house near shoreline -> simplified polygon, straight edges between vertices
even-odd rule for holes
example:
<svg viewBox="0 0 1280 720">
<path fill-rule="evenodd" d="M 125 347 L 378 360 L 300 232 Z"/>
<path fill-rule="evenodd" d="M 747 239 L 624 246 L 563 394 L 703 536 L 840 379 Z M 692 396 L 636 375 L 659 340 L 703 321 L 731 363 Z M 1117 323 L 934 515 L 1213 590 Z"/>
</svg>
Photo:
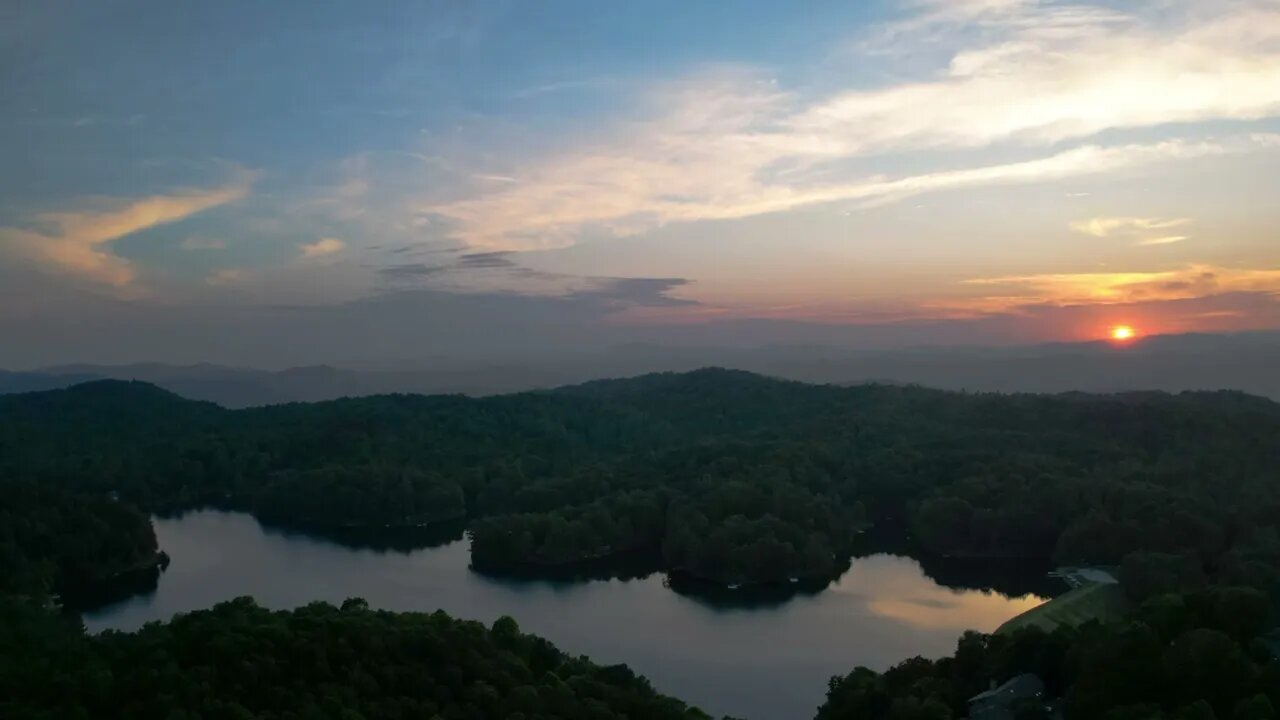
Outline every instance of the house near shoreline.
<svg viewBox="0 0 1280 720">
<path fill-rule="evenodd" d="M 968 702 L 970 720 L 1015 720 L 1017 709 L 1031 703 L 1044 703 L 1044 684 L 1036 675 L 1028 673 L 1016 676 L 1003 684 L 970 698 Z"/>
</svg>

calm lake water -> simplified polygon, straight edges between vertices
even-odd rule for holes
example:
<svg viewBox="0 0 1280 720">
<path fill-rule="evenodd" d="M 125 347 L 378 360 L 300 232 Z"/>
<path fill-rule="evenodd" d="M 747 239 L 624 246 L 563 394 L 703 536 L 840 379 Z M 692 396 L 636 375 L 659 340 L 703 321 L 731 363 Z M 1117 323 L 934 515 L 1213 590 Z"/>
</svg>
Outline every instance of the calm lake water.
<svg viewBox="0 0 1280 720">
<path fill-rule="evenodd" d="M 522 630 L 544 636 L 570 654 L 584 654 L 603 664 L 624 663 L 649 678 L 656 688 L 694 704 L 714 715 L 728 714 L 753 720 L 800 720 L 811 718 L 824 696 L 828 678 L 862 664 L 879 670 L 915 654 L 932 657 L 949 654 L 964 629 L 991 631 L 1007 619 L 1044 601 L 1034 593 L 1012 598 L 996 592 L 944 587 L 926 575 L 916 560 L 882 553 L 854 560 L 850 569 L 823 591 L 766 605 L 737 607 L 681 594 L 665 586 L 662 572 L 639 578 L 563 582 L 498 579 L 471 572 L 466 540 L 407 552 L 352 548 L 324 540 L 265 529 L 248 514 L 204 511 L 154 521 L 159 543 L 172 560 L 153 591 L 84 614 L 89 631 L 132 628 L 247 594 L 266 607 L 287 609 L 321 599 L 335 604 L 350 596 L 364 597 L 373 607 L 402 611 L 445 611 L 455 616 L 489 623 L 504 614 L 516 618 Z"/>
</svg>

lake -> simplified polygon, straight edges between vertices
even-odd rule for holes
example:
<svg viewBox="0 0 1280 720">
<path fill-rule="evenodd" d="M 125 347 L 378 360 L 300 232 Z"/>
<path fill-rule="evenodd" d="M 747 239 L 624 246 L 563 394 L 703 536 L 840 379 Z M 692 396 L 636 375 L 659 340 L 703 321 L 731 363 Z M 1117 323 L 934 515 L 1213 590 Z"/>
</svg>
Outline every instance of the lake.
<svg viewBox="0 0 1280 720">
<path fill-rule="evenodd" d="M 992 591 L 945 587 L 930 577 L 916 560 L 888 553 L 855 558 L 847 572 L 820 592 L 767 603 L 739 604 L 682 594 L 665 585 L 666 575 L 656 571 L 640 577 L 566 581 L 520 580 L 490 577 L 471 571 L 466 539 L 412 551 L 361 548 L 265 528 L 242 512 L 198 511 L 176 518 L 156 518 L 154 524 L 159 543 L 172 560 L 154 590 L 83 614 L 88 630 L 129 629 L 239 596 L 251 595 L 263 606 L 284 610 L 321 599 L 336 604 L 353 595 L 365 598 L 372 607 L 401 611 L 445 611 L 457 617 L 490 622 L 503 615 L 513 616 L 524 631 L 542 635 L 570 654 L 584 654 L 603 664 L 624 663 L 648 678 L 659 691 L 681 698 L 718 717 L 723 713 L 753 720 L 794 720 L 811 718 L 824 697 L 828 678 L 863 665 L 879 670 L 910 656 L 948 656 L 964 629 L 990 632 L 1004 621 L 1045 601 L 1033 592 L 1014 597 Z"/>
</svg>

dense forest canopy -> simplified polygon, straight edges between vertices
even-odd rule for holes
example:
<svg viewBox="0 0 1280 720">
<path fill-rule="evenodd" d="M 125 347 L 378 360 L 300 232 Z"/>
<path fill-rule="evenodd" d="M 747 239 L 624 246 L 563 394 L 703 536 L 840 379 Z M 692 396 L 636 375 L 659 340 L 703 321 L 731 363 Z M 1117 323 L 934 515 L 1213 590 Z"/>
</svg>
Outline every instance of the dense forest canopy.
<svg viewBox="0 0 1280 720">
<path fill-rule="evenodd" d="M 1092 621 L 1079 628 L 1060 627 L 1051 634 L 1033 626 L 1008 634 L 983 635 L 971 632 L 961 637 L 953 656 L 937 660 L 910 658 L 880 674 L 864 667 L 831 680 L 826 701 L 818 711 L 817 720 L 950 720 L 969 716 L 969 700 L 990 687 L 1030 672 L 1045 684 L 1043 696 L 1012 702 L 1008 708 L 1018 720 L 1047 720 L 1057 717 L 1086 720 L 1270 720 L 1280 705 L 1280 661 L 1276 660 L 1275 641 L 1263 637 L 1273 620 L 1271 599 L 1258 590 L 1222 586 L 1194 593 L 1161 595 L 1147 600 L 1126 620 L 1107 626 Z"/>
<path fill-rule="evenodd" d="M 603 666 L 568 656 L 543 639 L 522 634 L 512 618 L 500 618 L 489 627 L 436 614 L 375 612 L 359 600 L 348 600 L 339 608 L 319 603 L 288 612 L 270 612 L 243 598 L 127 633 L 107 632 L 91 638 L 69 622 L 34 606 L 0 598 L 0 717 L 14 720 L 256 718 L 262 720 L 404 720 L 491 718 L 511 720 L 608 720 L 612 718 L 667 720 L 710 720 L 706 714 L 655 692 L 647 681 L 623 665 Z"/>
<path fill-rule="evenodd" d="M 82 495 L 36 484 L 14 483 L 0 487 L 4 499 L 0 504 L 0 595 L 17 594 L 39 598 L 51 593 L 73 591 L 97 584 L 121 574 L 154 565 L 161 560 L 154 533 L 148 518 L 134 509 L 104 496 Z"/>
<path fill-rule="evenodd" d="M 904 529 L 922 552 L 977 557 L 1022 557 L 1115 566 L 1132 613 L 1116 624 L 963 636 L 953 658 L 908 660 L 882 673 L 861 667 L 833 680 L 818 720 L 945 720 L 967 716 L 969 699 L 991 685 L 1031 672 L 1044 681 L 1045 698 L 1016 707 L 1019 720 L 1055 716 L 1093 720 L 1264 720 L 1276 717 L 1280 687 L 1273 608 L 1280 589 L 1280 405 L 1234 392 L 1089 396 L 973 395 L 894 386 L 813 386 L 709 369 L 682 375 L 665 374 L 494 398 L 388 396 L 230 411 L 135 383 L 106 382 L 0 399 L 0 705 L 3 717 L 524 718 L 705 717 L 658 694 L 623 666 L 598 667 L 520 633 L 509 618 L 487 628 L 437 615 L 374 613 L 358 601 L 273 614 L 243 599 L 132 633 L 88 637 L 39 605 L 44 594 L 155 562 L 157 547 L 143 511 L 168 512 L 208 505 L 247 510 L 266 522 L 311 529 L 396 528 L 469 521 L 476 565 L 539 570 L 639 549 L 658 554 L 670 571 L 728 584 L 831 577 L 849 557 L 858 530 L 871 524 Z"/>
<path fill-rule="evenodd" d="M 558 390 L 487 398 L 393 395 L 232 411 L 180 398 L 145 384 L 107 381 L 56 391 L 0 398 L 0 478 L 100 496 L 111 492 L 145 510 L 164 512 L 209 505 L 248 510 L 267 522 L 300 527 L 395 526 L 471 518 L 474 562 L 491 568 L 559 565 L 639 549 L 658 552 L 669 569 L 727 584 L 829 577 L 847 560 L 855 534 L 869 522 L 889 521 L 907 528 L 924 551 L 955 555 L 1036 557 L 1066 562 L 1119 564 L 1136 552 L 1190 558 L 1208 577 L 1273 589 L 1280 583 L 1280 540 L 1273 521 L 1280 518 L 1280 404 L 1232 392 L 1057 396 L 966 394 L 896 386 L 813 386 L 720 369 L 590 383 Z"/>
</svg>

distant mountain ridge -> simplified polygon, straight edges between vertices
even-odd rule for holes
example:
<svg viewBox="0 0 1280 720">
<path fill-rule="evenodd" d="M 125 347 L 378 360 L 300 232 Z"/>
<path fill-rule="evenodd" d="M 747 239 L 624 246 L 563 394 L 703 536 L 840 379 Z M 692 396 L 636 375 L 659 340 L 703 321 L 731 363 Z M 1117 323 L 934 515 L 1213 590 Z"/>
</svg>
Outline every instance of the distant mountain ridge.
<svg viewBox="0 0 1280 720">
<path fill-rule="evenodd" d="M 954 390 L 1016 392 L 1095 392 L 1211 390 L 1231 389 L 1280 400 L 1280 332 L 1262 332 L 1227 335 L 1192 334 L 1149 337 L 1124 346 L 1101 342 L 1002 347 L 945 347 L 866 352 L 827 346 L 768 346 L 759 348 L 622 346 L 599 353 L 485 362 L 438 358 L 392 370 L 347 370 L 320 364 L 274 371 L 209 364 L 181 365 L 146 363 L 119 366 L 79 364 L 50 367 L 27 372 L 0 372 L 0 394 L 61 388 L 95 379 L 144 380 L 190 399 L 207 400 L 232 408 L 393 393 L 489 395 L 582 383 L 601 378 L 684 371 L 719 365 L 804 382 L 852 384 L 870 381 L 919 385 Z"/>
<path fill-rule="evenodd" d="M 62 374 L 51 372 L 13 372 L 0 370 L 0 394 L 7 394 L 33 392 L 58 389 L 95 380 L 103 379 L 102 375 L 72 373 Z"/>
</svg>

